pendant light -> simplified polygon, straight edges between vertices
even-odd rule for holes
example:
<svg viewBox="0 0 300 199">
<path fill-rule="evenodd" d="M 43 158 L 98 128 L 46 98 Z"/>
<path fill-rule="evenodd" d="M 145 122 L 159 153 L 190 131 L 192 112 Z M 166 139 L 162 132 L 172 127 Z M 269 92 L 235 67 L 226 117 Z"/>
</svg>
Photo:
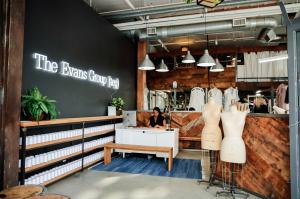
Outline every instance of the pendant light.
<svg viewBox="0 0 300 199">
<path fill-rule="evenodd" d="M 216 58 L 216 65 L 215 65 L 210 68 L 210 72 L 223 72 L 224 70 L 224 68 L 222 64 L 220 63 L 218 58 Z"/>
<path fill-rule="evenodd" d="M 191 63 L 195 63 L 195 59 L 194 58 L 191 54 L 190 51 L 187 51 L 187 55 L 183 58 L 182 63 L 187 63 L 185 64 Z"/>
<path fill-rule="evenodd" d="M 145 57 L 140 65 L 139 65 L 138 69 L 141 70 L 146 70 L 144 71 L 151 70 L 155 70 L 155 66 L 149 57 L 148 53 L 149 51 L 149 40 L 147 37 L 147 41 L 146 46 L 147 44 L 146 48 L 147 46 L 147 52 L 145 56 Z M 146 20 L 146 29 L 148 28 L 147 25 L 148 24 Z"/>
<path fill-rule="evenodd" d="M 153 70 L 155 69 L 155 65 L 153 63 L 150 59 L 148 54 L 146 54 L 144 59 L 140 65 L 139 65 L 138 69 L 141 70 Z"/>
<path fill-rule="evenodd" d="M 159 63 L 159 67 L 155 70 L 158 72 L 168 72 L 169 71 L 168 67 L 165 63 L 163 59 L 162 58 L 160 65 Z"/>
<path fill-rule="evenodd" d="M 183 58 L 182 63 L 188 64 L 195 63 L 196 62 L 194 58 L 191 54 L 190 51 L 188 50 L 186 56 Z M 188 37 L 188 49 L 189 49 L 189 35 L 187 35 Z"/>
<path fill-rule="evenodd" d="M 204 52 L 204 55 L 201 57 L 200 58 L 197 64 L 197 66 L 202 67 L 211 67 L 216 65 L 215 61 L 214 60 L 210 54 L 209 55 L 208 46 L 209 42 L 207 33 L 206 32 L 206 14 L 207 10 L 205 7 L 205 33 L 207 37 L 206 40 L 207 38 L 207 47 Z"/>
</svg>

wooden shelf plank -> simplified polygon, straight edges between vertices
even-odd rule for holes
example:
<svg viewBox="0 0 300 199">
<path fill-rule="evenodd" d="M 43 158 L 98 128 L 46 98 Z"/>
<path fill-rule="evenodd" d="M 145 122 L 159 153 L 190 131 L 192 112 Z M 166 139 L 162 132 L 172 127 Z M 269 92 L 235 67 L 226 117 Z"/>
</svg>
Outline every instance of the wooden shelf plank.
<svg viewBox="0 0 300 199">
<path fill-rule="evenodd" d="M 96 160 L 85 165 L 84 165 L 83 169 L 84 167 L 84 169 L 89 167 L 99 162 L 99 163 L 103 161 L 105 159 L 103 158 Z"/>
<path fill-rule="evenodd" d="M 179 140 L 182 141 L 192 141 L 201 142 L 201 137 L 179 137 Z"/>
<path fill-rule="evenodd" d="M 104 131 L 100 131 L 88 134 L 85 135 L 84 138 L 95 137 L 96 136 L 103 135 L 114 132 L 116 130 L 102 130 Z"/>
<path fill-rule="evenodd" d="M 43 183 L 42 184 L 43 186 L 47 186 L 62 179 L 75 173 L 81 170 L 81 166 L 80 168 L 77 168 L 62 175 L 58 176 L 57 177 Z M 100 159 L 99 159 L 95 161 L 89 163 L 83 166 L 84 169 L 87 168 L 96 163 L 99 162 L 103 161 L 103 158 L 102 158 Z"/>
<path fill-rule="evenodd" d="M 44 186 L 50 185 L 51 184 L 66 177 L 75 173 L 81 170 L 81 167 L 77 168 L 66 173 L 62 175 L 56 177 L 41 184 Z"/>
<path fill-rule="evenodd" d="M 51 160 L 40 164 L 35 165 L 31 167 L 26 168 L 25 171 L 26 173 L 29 172 L 45 167 L 52 164 L 66 159 L 69 158 L 82 154 L 81 150 L 80 152 L 74 153 L 67 156 L 65 156 Z"/>
<path fill-rule="evenodd" d="M 99 116 L 95 117 L 90 117 L 72 118 L 68 118 L 58 119 L 43 121 L 35 122 L 37 121 L 21 121 L 19 124 L 20 127 L 29 127 L 42 126 L 49 125 L 66 124 L 79 123 L 86 122 L 101 121 L 110 120 L 121 119 L 124 117 L 122 116 Z"/>
<path fill-rule="evenodd" d="M 65 156 L 48 161 L 47 162 L 36 165 L 35 165 L 31 167 L 26 168 L 25 171 L 27 173 L 41 168 L 45 167 L 54 163 L 56 163 L 69 158 L 74 157 L 78 155 L 82 154 L 81 150 L 80 152 L 78 152 Z M 104 144 L 97 146 L 89 148 L 89 149 L 84 150 L 84 153 L 87 153 L 97 149 L 99 149 L 104 147 Z"/>
<path fill-rule="evenodd" d="M 41 143 L 29 145 L 26 145 L 26 150 L 30 150 L 38 148 L 40 148 L 52 145 L 64 143 L 73 141 L 82 139 L 82 138 L 81 134 L 80 136 L 76 136 L 68 138 L 61 139 L 48 142 Z M 114 130 L 103 130 L 105 131 L 100 131 L 92 133 L 85 135 L 84 139 L 85 138 L 94 137 L 100 135 L 108 134 L 109 133 L 114 132 Z"/>
</svg>

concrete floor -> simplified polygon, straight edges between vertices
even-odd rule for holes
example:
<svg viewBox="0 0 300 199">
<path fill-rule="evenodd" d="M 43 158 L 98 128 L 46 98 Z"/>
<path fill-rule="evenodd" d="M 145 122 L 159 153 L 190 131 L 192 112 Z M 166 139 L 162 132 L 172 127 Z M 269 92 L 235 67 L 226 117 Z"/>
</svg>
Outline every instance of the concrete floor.
<svg viewBox="0 0 300 199">
<path fill-rule="evenodd" d="M 220 188 L 212 187 L 208 190 L 206 190 L 206 182 L 199 185 L 195 179 L 188 179 L 164 177 L 150 176 L 138 174 L 132 174 L 111 172 L 95 171 L 90 169 L 80 173 L 78 173 L 56 183 L 48 187 L 48 192 L 60 194 L 68 196 L 74 199 L 211 199 L 216 198 L 215 195 L 216 191 L 220 191 Z M 180 157 L 196 158 L 199 157 L 199 152 L 194 152 L 187 151 L 179 153 Z M 258 198 L 250 195 L 249 199 L 256 199 Z M 223 196 L 218 198 L 224 198 Z"/>
</svg>

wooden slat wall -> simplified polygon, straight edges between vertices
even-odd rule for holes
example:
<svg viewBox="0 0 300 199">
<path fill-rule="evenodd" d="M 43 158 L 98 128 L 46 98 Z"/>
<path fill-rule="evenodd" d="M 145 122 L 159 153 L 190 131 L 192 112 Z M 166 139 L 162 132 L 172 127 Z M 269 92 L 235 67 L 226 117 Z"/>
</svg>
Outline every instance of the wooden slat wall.
<svg viewBox="0 0 300 199">
<path fill-rule="evenodd" d="M 180 149 L 201 149 L 201 142 L 199 141 L 195 141 L 196 139 L 194 138 L 201 138 L 201 133 L 204 126 L 204 122 L 202 117 L 202 113 L 198 112 L 174 112 L 172 113 L 171 122 L 171 127 L 174 128 L 178 128 L 180 129 L 179 134 L 180 137 L 184 137 L 186 139 L 184 140 L 180 140 L 179 145 Z"/>
<path fill-rule="evenodd" d="M 190 89 L 194 87 L 198 87 L 207 88 L 214 86 L 221 89 L 225 89 L 231 86 L 236 86 L 235 79 L 235 68 L 226 68 L 224 72 L 220 73 L 209 73 L 207 68 L 192 67 L 190 68 L 180 68 L 171 71 L 167 73 L 160 73 L 153 71 L 147 72 L 147 85 L 150 90 L 168 90 L 172 88 L 172 82 L 177 81 L 179 89 Z"/>
<path fill-rule="evenodd" d="M 248 116 L 243 134 L 243 139 L 246 145 L 247 157 L 247 161 L 243 169 L 243 175 L 237 179 L 238 184 L 242 187 L 265 196 L 267 196 L 279 199 L 285 199 L 290 198 L 290 189 L 289 180 L 290 176 L 289 141 L 289 137 L 288 118 L 264 117 L 260 117 Z"/>
<path fill-rule="evenodd" d="M 242 176 L 237 176 L 237 182 L 239 186 L 248 190 L 259 194 L 266 197 L 272 197 L 276 199 L 285 199 L 290 198 L 290 186 L 289 181 L 290 177 L 289 158 L 289 138 L 288 117 L 278 117 L 269 115 L 265 116 L 261 115 L 247 115 L 246 122 L 243 134 L 243 139 L 246 145 L 247 161 L 243 168 Z M 172 112 L 172 128 L 179 128 L 180 137 L 191 138 L 201 138 L 201 133 L 204 126 L 204 123 L 200 113 L 194 112 Z M 182 140 L 180 143 L 180 149 L 201 149 L 201 142 L 197 141 Z M 150 112 L 137 112 L 138 125 L 142 126 L 145 125 L 151 114 Z M 222 178 L 221 167 L 221 163 L 218 166 L 218 176 Z M 222 130 L 222 126 L 220 122 L 220 127 Z"/>
</svg>

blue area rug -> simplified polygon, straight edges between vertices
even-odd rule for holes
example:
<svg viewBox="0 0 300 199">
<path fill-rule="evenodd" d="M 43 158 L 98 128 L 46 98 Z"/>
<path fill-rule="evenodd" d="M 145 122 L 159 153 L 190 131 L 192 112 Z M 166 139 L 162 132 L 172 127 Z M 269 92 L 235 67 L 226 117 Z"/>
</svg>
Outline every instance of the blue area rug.
<svg viewBox="0 0 300 199">
<path fill-rule="evenodd" d="M 102 171 L 120 172 L 127 173 L 140 174 L 158 176 L 172 177 L 183 178 L 200 179 L 202 178 L 201 169 L 201 160 L 180 159 L 176 159 L 178 158 L 173 159 L 173 167 L 171 172 L 168 172 L 167 165 L 162 158 L 154 158 L 150 159 L 138 157 L 127 157 L 125 158 L 117 157 L 113 158 L 111 163 L 107 165 L 102 164 L 96 165 L 98 166 L 93 167 L 93 170 Z"/>
</svg>

